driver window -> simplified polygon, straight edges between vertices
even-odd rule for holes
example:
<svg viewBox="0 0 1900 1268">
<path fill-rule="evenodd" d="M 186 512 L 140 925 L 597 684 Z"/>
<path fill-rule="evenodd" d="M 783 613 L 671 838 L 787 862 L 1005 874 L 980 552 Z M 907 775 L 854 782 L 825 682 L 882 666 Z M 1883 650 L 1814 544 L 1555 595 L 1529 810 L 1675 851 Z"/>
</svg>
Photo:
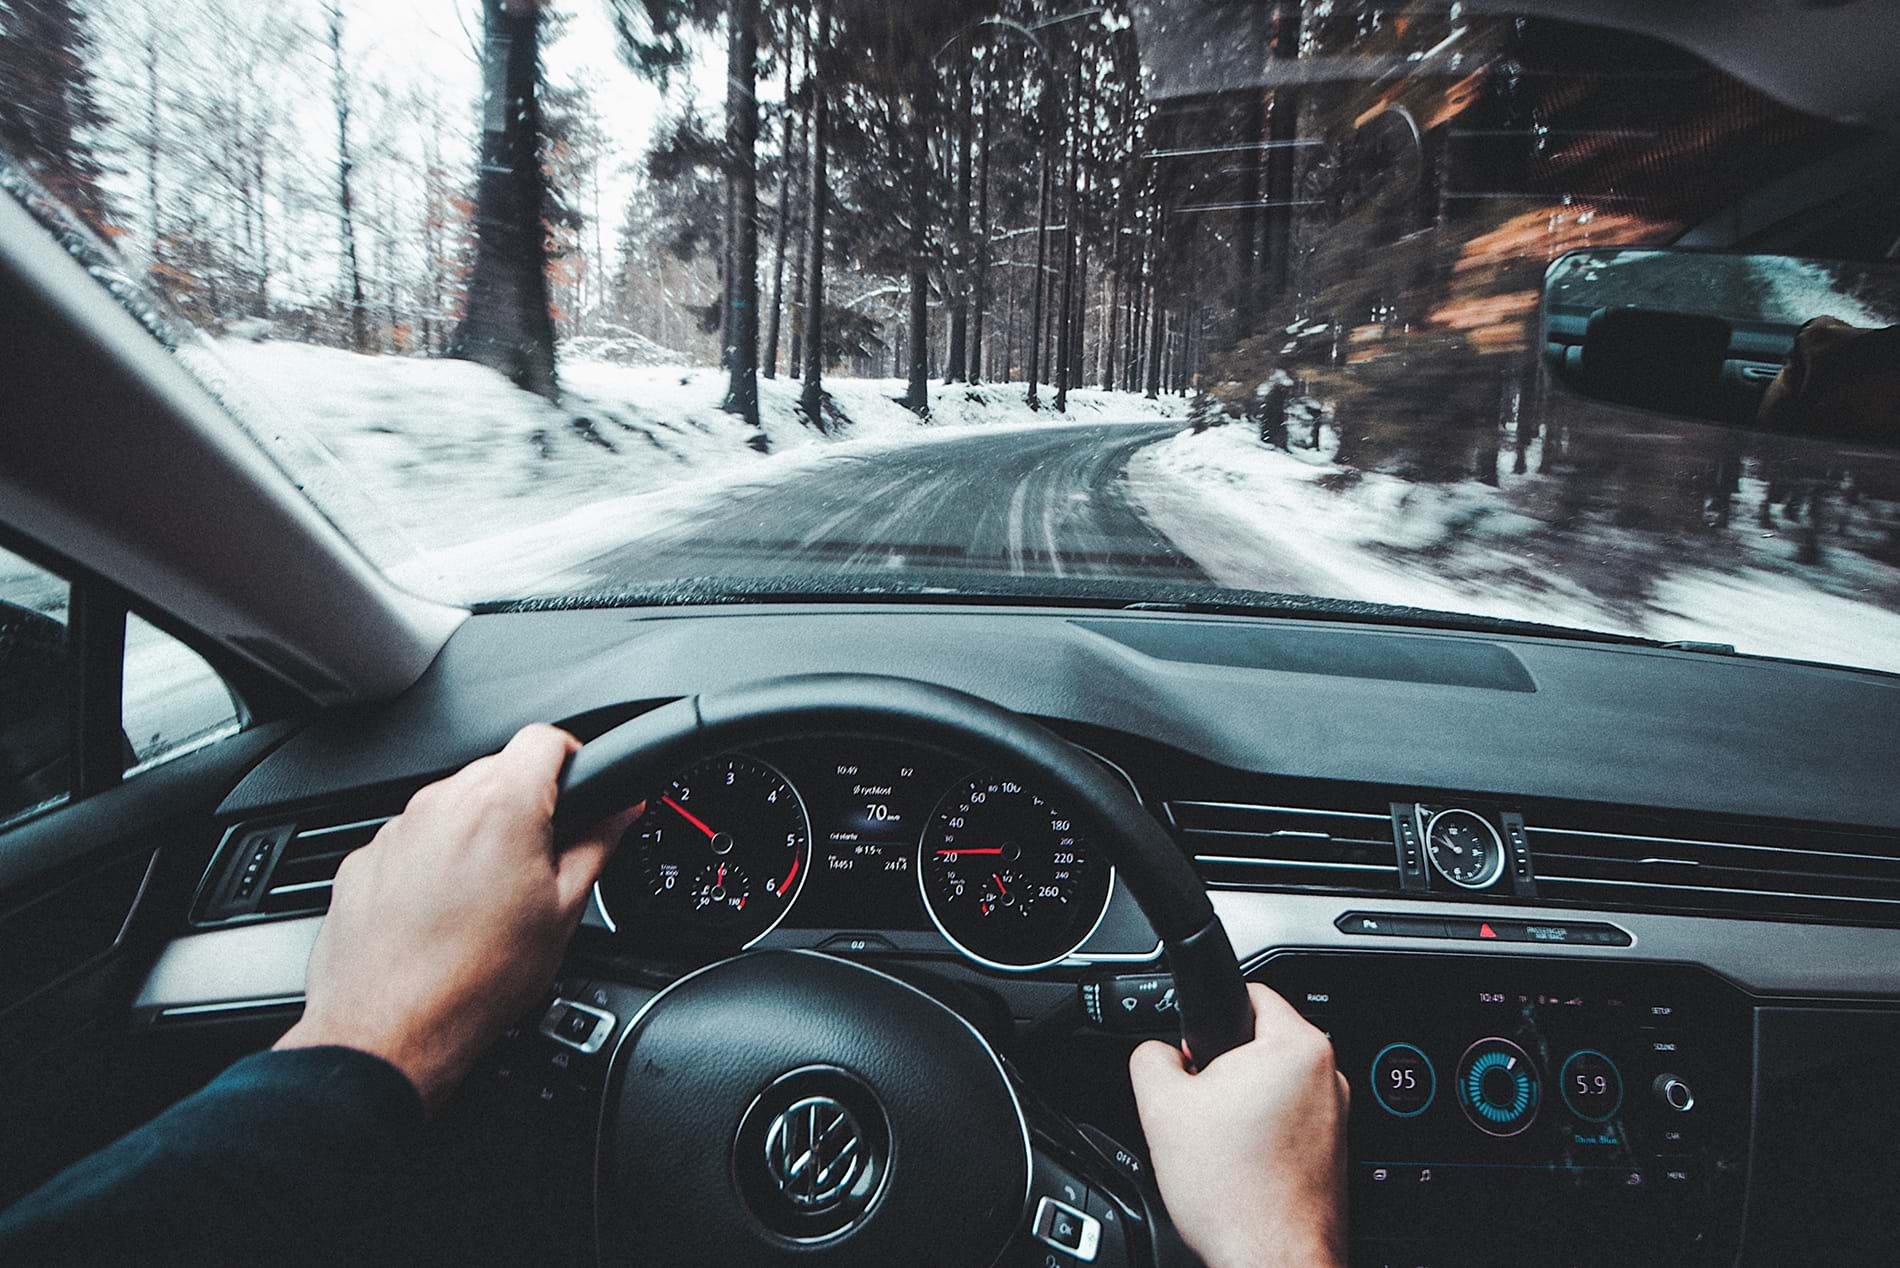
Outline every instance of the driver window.
<svg viewBox="0 0 1900 1268">
<path fill-rule="evenodd" d="M 8 552 L 0 549 L 0 822 L 62 799 L 70 792 L 71 712 L 69 702 L 73 675 L 67 623 L 70 588 L 66 580 Z"/>
<path fill-rule="evenodd" d="M 123 681 L 122 719 L 131 764 L 127 776 L 237 731 L 241 720 L 234 698 L 218 673 L 190 648 L 135 614 L 127 615 Z"/>
</svg>

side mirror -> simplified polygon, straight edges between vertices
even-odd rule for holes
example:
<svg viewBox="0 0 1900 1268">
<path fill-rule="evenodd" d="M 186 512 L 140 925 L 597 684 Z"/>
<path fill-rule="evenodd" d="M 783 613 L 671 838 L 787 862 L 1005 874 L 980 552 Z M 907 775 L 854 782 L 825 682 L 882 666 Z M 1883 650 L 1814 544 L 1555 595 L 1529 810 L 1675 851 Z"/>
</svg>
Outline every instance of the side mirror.
<svg viewBox="0 0 1900 1268">
<path fill-rule="evenodd" d="M 1755 429 L 1900 447 L 1900 262 L 1864 263 L 1652 249 L 1592 249 L 1565 254 L 1546 273 L 1542 311 L 1545 360 L 1554 382 L 1574 394 L 1611 405 Z"/>
</svg>

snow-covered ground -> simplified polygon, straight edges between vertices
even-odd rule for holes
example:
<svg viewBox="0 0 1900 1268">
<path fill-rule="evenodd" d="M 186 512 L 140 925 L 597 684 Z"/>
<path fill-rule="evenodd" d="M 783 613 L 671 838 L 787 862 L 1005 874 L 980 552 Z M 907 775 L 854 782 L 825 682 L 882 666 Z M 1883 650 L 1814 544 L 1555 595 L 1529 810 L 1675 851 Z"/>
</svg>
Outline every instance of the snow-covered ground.
<svg viewBox="0 0 1900 1268">
<path fill-rule="evenodd" d="M 530 593 L 535 583 L 669 520 L 718 485 L 784 478 L 802 464 L 998 427 L 1037 427 L 1087 421 L 1144 423 L 1186 416 L 1186 401 L 1088 389 L 1070 392 L 1067 414 L 1027 409 L 1021 384 L 932 385 L 928 424 L 897 403 L 905 387 L 899 380 L 827 379 L 835 420 L 824 436 L 800 422 L 796 380 L 761 380 L 760 431 L 720 408 L 726 378 L 715 369 L 637 366 L 570 358 L 560 368 L 564 399 L 559 408 L 516 389 L 491 370 L 464 362 L 366 356 L 300 344 L 227 340 L 216 345 L 216 363 L 197 363 L 338 526 L 399 581 L 426 592 L 466 602 Z"/>
<path fill-rule="evenodd" d="M 1730 568 L 1672 568 L 1639 600 L 1601 594 L 1582 578 L 1567 576 L 1549 553 L 1528 548 L 1539 526 L 1510 496 L 1512 476 L 1501 491 L 1474 483 L 1429 486 L 1378 473 L 1349 473 L 1315 450 L 1279 451 L 1260 443 L 1250 427 L 1237 424 L 1182 434 L 1142 451 L 1129 465 L 1130 489 L 1155 524 L 1221 584 L 1240 588 L 1310 593 L 1681 640 L 1729 643 L 1742 652 L 1900 671 L 1900 614 L 1863 597 L 1878 563 L 1843 557 L 1829 568 L 1791 567 L 1772 541 Z"/>
</svg>

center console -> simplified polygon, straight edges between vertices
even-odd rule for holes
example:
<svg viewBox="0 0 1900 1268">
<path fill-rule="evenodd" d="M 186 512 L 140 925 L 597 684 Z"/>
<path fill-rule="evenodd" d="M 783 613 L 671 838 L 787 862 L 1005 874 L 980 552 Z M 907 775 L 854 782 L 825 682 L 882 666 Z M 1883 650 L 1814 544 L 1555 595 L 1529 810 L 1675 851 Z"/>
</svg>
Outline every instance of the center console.
<svg viewBox="0 0 1900 1268">
<path fill-rule="evenodd" d="M 1750 1013 L 1747 998 L 1712 974 L 1684 967 L 1459 955 L 1289 952 L 1265 960 L 1251 976 L 1275 989 L 1332 1038 L 1339 1066 L 1351 1083 L 1349 1200 L 1354 1264 L 1670 1265 L 1727 1262 L 1739 1228 L 1748 1119 Z"/>
</svg>

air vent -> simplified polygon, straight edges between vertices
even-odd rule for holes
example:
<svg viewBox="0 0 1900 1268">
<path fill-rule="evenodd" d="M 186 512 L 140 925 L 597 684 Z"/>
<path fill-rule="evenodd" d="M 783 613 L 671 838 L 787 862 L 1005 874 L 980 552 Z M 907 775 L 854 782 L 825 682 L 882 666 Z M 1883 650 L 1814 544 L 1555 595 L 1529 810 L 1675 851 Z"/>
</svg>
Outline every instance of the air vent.
<svg viewBox="0 0 1900 1268">
<path fill-rule="evenodd" d="M 1526 826 L 1540 898 L 1597 907 L 1814 919 L 1861 924 L 1900 925 L 1900 838 L 1874 833 L 1768 825 L 1704 825 L 1707 830 L 1631 816 L 1627 822 L 1602 821 L 1583 827 Z"/>
<path fill-rule="evenodd" d="M 1191 852 L 1204 879 L 1210 884 L 1240 888 L 1311 890 L 1348 893 L 1383 893 L 1400 889 L 1390 810 L 1331 809 L 1202 801 L 1170 801 L 1164 808 L 1179 840 Z"/>
<path fill-rule="evenodd" d="M 328 909 L 333 881 L 344 857 L 372 839 L 388 817 L 335 818 L 315 815 L 308 821 L 241 825 L 228 833 L 213 870 L 215 882 L 206 889 L 199 916 L 199 923 L 221 923 L 238 919 L 320 913 Z"/>
</svg>

